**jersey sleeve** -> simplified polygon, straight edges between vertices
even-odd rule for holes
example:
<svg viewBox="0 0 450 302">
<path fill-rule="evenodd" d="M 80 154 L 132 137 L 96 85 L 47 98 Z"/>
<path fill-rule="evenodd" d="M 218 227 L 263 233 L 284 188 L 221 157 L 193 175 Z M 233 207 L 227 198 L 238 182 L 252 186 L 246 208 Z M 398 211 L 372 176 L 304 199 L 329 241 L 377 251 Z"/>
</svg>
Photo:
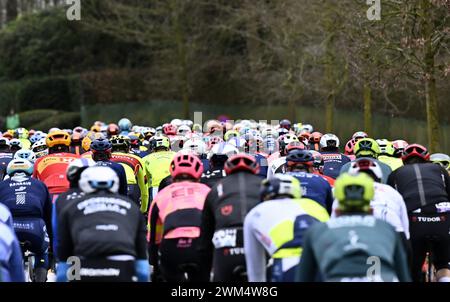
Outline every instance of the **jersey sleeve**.
<svg viewBox="0 0 450 302">
<path fill-rule="evenodd" d="M 315 228 L 313 227 L 305 233 L 305 239 L 302 253 L 296 276 L 296 282 L 314 282 L 318 271 L 318 265 L 314 253 L 312 243 L 313 245 L 313 232 Z"/>
<path fill-rule="evenodd" d="M 254 220 L 254 216 L 251 211 L 246 217 L 244 221 L 244 245 L 246 264 L 248 279 L 249 282 L 266 282 L 266 273 L 265 269 L 266 265 L 265 249 L 256 237 L 253 227 Z"/>
<path fill-rule="evenodd" d="M 148 206 L 148 202 L 149 198 L 148 189 L 146 181 L 146 177 L 144 172 L 144 168 L 142 165 L 138 168 L 137 179 L 138 184 L 141 194 L 141 206 L 140 211 L 143 213 L 147 212 Z"/>
</svg>

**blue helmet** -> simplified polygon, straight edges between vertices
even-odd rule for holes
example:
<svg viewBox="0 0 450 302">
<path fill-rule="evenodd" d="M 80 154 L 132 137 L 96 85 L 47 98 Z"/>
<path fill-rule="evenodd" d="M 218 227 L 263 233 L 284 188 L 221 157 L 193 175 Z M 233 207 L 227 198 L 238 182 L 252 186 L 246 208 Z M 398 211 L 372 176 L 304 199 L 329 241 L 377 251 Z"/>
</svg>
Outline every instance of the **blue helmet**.
<svg viewBox="0 0 450 302">
<path fill-rule="evenodd" d="M 7 169 L 7 175 L 12 176 L 16 173 L 22 172 L 27 174 L 31 176 L 33 174 L 34 164 L 29 161 L 25 159 L 14 159 L 8 164 Z"/>
<path fill-rule="evenodd" d="M 23 149 L 18 151 L 14 154 L 14 159 L 20 159 L 27 160 L 33 163 L 36 161 L 36 156 L 34 152 L 30 150 Z"/>
<path fill-rule="evenodd" d="M 132 124 L 130 120 L 126 118 L 122 118 L 118 123 L 119 129 L 122 131 L 131 131 L 132 127 Z"/>
</svg>

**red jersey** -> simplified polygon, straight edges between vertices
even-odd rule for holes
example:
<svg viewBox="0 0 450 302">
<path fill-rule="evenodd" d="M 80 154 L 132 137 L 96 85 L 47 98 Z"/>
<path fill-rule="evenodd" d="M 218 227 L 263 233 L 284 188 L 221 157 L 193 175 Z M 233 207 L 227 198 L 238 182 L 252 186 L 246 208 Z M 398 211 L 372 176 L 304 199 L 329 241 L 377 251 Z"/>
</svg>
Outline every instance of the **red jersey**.
<svg viewBox="0 0 450 302">
<path fill-rule="evenodd" d="M 33 177 L 45 183 L 49 190 L 50 194 L 60 194 L 66 192 L 70 186 L 69 182 L 66 177 L 66 171 L 69 164 L 76 159 L 80 158 L 78 155 L 69 153 L 55 153 L 39 158 L 35 163 Z"/>
</svg>

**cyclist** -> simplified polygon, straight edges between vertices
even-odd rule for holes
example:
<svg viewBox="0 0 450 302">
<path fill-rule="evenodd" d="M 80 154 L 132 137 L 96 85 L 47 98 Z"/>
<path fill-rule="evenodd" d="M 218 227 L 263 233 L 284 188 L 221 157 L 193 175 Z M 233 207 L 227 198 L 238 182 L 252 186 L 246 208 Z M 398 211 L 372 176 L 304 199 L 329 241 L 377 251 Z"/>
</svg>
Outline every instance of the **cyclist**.
<svg viewBox="0 0 450 302">
<path fill-rule="evenodd" d="M 336 135 L 332 134 L 326 134 L 321 137 L 320 142 L 320 151 L 323 157 L 324 161 L 324 167 L 323 174 L 330 177 L 336 179 L 340 172 L 341 167 L 350 162 L 349 158 L 339 152 L 339 147 L 340 143 L 339 139 Z"/>
<path fill-rule="evenodd" d="M 127 136 L 129 132 L 131 132 L 133 126 L 130 120 L 126 118 L 121 118 L 123 119 L 119 120 L 118 125 L 120 131 L 120 135 Z"/>
<path fill-rule="evenodd" d="M 285 146 L 285 149 L 282 156 L 280 153 L 280 157 L 272 161 L 272 162 L 267 172 L 267 177 L 265 178 L 271 178 L 274 174 L 279 173 L 285 173 L 286 169 L 286 159 L 289 153 L 295 150 L 305 150 L 306 148 L 304 144 L 300 142 L 296 141 L 294 141 Z"/>
<path fill-rule="evenodd" d="M 4 178 L 7 174 L 6 172 L 7 166 L 12 159 L 13 159 L 13 155 L 10 149 L 10 146 L 9 139 L 5 138 L 6 137 L 1 137 L 0 140 L 0 181 L 4 179 Z"/>
<path fill-rule="evenodd" d="M 378 155 L 377 159 L 382 162 L 386 164 L 390 167 L 392 171 L 394 171 L 400 167 L 404 165 L 401 159 L 394 156 L 395 154 L 395 149 L 392 143 L 386 139 L 378 139 L 377 142 L 379 146 L 380 152 Z"/>
<path fill-rule="evenodd" d="M 380 166 L 374 159 L 368 158 L 360 158 L 353 162 L 349 171 L 350 174 L 366 173 L 368 175 L 374 180 L 374 197 L 370 203 L 374 216 L 391 224 L 400 234 L 405 240 L 409 240 L 410 236 L 409 229 L 409 221 L 405 202 L 402 196 L 394 189 L 389 185 L 381 183 L 382 173 Z M 333 205 L 333 209 L 338 208 L 338 203 L 336 200 Z"/>
<path fill-rule="evenodd" d="M 23 128 L 17 128 L 15 131 L 15 135 L 14 133 L 15 138 L 19 139 L 22 145 L 22 148 L 25 149 L 29 150 L 31 146 L 31 142 L 29 140 L 29 132 L 27 129 Z"/>
<path fill-rule="evenodd" d="M 66 262 L 69 257 L 76 256 L 80 258 L 81 262 L 80 278 L 82 282 L 97 281 L 107 281 L 131 282 L 136 275 L 138 281 L 145 282 L 149 280 L 150 273 L 149 269 L 145 236 L 146 230 L 144 219 L 135 203 L 126 197 L 118 194 L 119 182 L 117 175 L 111 168 L 95 166 L 84 170 L 81 174 L 79 186 L 86 195 L 79 199 L 75 200 L 62 209 L 58 218 L 60 243 L 58 249 L 59 261 L 57 271 L 57 281 L 63 282 L 68 280 L 67 273 L 69 266 Z"/>
<path fill-rule="evenodd" d="M 450 282 L 450 253 L 449 249 L 450 245 L 450 236 L 449 232 L 450 226 L 450 178 L 446 170 L 440 166 L 429 162 L 430 155 L 427 149 L 423 146 L 416 144 L 412 144 L 405 148 L 402 158 L 405 165 L 392 173 L 389 178 L 388 184 L 395 188 L 403 197 L 405 201 L 409 216 L 412 249 L 413 253 L 412 275 L 414 281 L 421 281 L 421 268 L 427 252 L 432 252 L 434 266 L 437 270 L 436 276 L 439 281 Z"/>
<path fill-rule="evenodd" d="M 312 155 L 314 160 L 313 163 L 313 168 L 312 173 L 315 174 L 319 175 L 323 178 L 329 183 L 331 187 L 334 187 L 335 179 L 330 177 L 323 174 L 324 166 L 324 162 L 323 157 L 319 152 L 312 150 L 310 150 L 311 155 Z"/>
<path fill-rule="evenodd" d="M 9 225 L 8 225 L 0 221 L 0 282 L 24 282 L 25 280 L 24 272 L 23 267 L 23 262 L 21 249 L 18 241 L 14 232 Z"/>
<path fill-rule="evenodd" d="M 298 179 L 302 187 L 302 193 L 303 197 L 314 200 L 325 208 L 329 214 L 331 212 L 333 201 L 332 187 L 324 178 L 317 174 L 313 174 L 314 170 L 314 158 L 309 150 L 294 150 L 287 155 L 286 162 L 286 173 Z"/>
<path fill-rule="evenodd" d="M 280 157 L 286 156 L 286 146 L 293 142 L 300 142 L 298 138 L 294 135 L 290 134 L 286 134 L 278 137 L 277 141 L 278 143 L 278 147 L 279 151 L 271 154 L 267 159 L 269 167 L 269 171 L 270 169 L 271 164 L 272 166 L 273 161 Z M 284 129 L 286 128 L 281 128 Z"/>
<path fill-rule="evenodd" d="M 48 148 L 46 142 L 46 138 L 42 139 L 33 144 L 31 149 L 35 154 L 37 158 L 39 158 L 48 155 Z"/>
<path fill-rule="evenodd" d="M 66 177 L 66 171 L 69 163 L 80 157 L 77 155 L 69 153 L 71 139 L 69 134 L 63 131 L 54 131 L 47 136 L 46 143 L 49 149 L 49 154 L 36 160 L 34 167 L 33 177 L 44 182 L 48 188 L 52 198 L 52 202 L 54 202 L 59 194 L 65 192 L 69 189 L 70 185 Z"/>
<path fill-rule="evenodd" d="M 148 234 L 151 263 L 154 267 L 154 276 L 156 280 L 161 272 L 164 279 L 170 282 L 184 281 L 184 273 L 182 266 L 188 264 L 195 264 L 193 271 L 189 272 L 189 281 L 201 281 L 200 266 L 201 259 L 197 252 L 198 239 L 200 235 L 201 215 L 206 197 L 211 188 L 198 182 L 203 171 L 201 161 L 193 154 L 177 153 L 170 165 L 170 172 L 174 182 L 158 193 L 154 199 L 149 214 L 149 224 L 150 230 Z M 162 234 L 158 234 L 162 238 L 157 238 L 157 227 L 158 222 L 162 227 Z"/>
<path fill-rule="evenodd" d="M 35 271 L 34 280 L 37 282 L 45 282 L 47 277 L 47 271 L 49 267 L 48 252 L 52 236 L 51 215 L 52 207 L 49 192 L 44 183 L 31 177 L 33 170 L 33 164 L 27 160 L 18 159 L 11 161 L 8 165 L 7 172 L 10 178 L 0 183 L 0 202 L 8 207 L 13 217 L 13 223 L 14 229 L 20 242 L 30 242 L 31 246 L 29 250 L 36 255 Z"/>
<path fill-rule="evenodd" d="M 337 217 L 331 219 L 326 223 L 317 223 L 306 232 L 303 243 L 303 251 L 298 271 L 298 281 L 305 282 L 315 281 L 319 272 L 323 281 L 340 282 L 350 281 L 355 282 L 380 281 L 391 282 L 395 281 L 408 282 L 410 278 L 405 250 L 400 236 L 391 225 L 370 215 L 370 202 L 374 195 L 374 187 L 373 180 L 365 174 L 361 173 L 357 175 L 344 174 L 336 180 L 335 195 L 339 202 Z M 369 274 L 371 265 L 375 262 L 380 268 Z"/>
<path fill-rule="evenodd" d="M 228 159 L 229 158 L 239 153 L 238 149 L 232 145 L 224 142 L 222 142 L 215 145 L 210 151 L 208 155 L 209 161 L 209 167 L 211 168 L 202 175 L 201 182 L 207 185 L 211 188 L 222 178 L 226 177 L 226 173 L 224 167 L 225 164 Z"/>
<path fill-rule="evenodd" d="M 357 141 L 354 148 L 356 159 L 363 158 L 370 158 L 375 160 L 380 167 L 382 171 L 383 176 L 382 183 L 387 183 L 387 180 L 392 171 L 388 165 L 377 160 L 378 154 L 380 153 L 380 149 L 378 143 L 374 140 L 370 138 L 362 138 Z M 351 166 L 351 163 L 346 163 L 341 169 L 340 173 L 347 173 Z"/>
<path fill-rule="evenodd" d="M 251 156 L 246 154 L 240 153 L 229 158 L 225 164 L 226 177 L 218 181 L 207 197 L 202 217 L 202 231 L 201 240 L 199 246 L 199 254 L 202 260 L 202 273 L 204 281 L 208 281 L 211 268 L 213 268 L 214 281 L 234 281 L 238 278 L 242 278 L 242 270 L 245 270 L 245 258 L 243 244 L 243 225 L 246 214 L 256 205 L 260 202 L 259 190 L 261 182 L 261 178 L 256 175 L 259 168 L 255 159 Z"/>
<path fill-rule="evenodd" d="M 152 199 L 156 196 L 160 182 L 165 178 L 170 175 L 170 165 L 176 153 L 170 150 L 170 143 L 169 138 L 161 135 L 153 137 L 152 143 L 154 144 L 153 152 L 142 159 L 149 178 L 149 188 L 151 191 L 150 195 Z"/>
<path fill-rule="evenodd" d="M 439 153 L 435 153 L 430 156 L 430 161 L 436 164 L 438 164 L 440 165 L 450 173 L 450 156 L 446 154 Z"/>
<path fill-rule="evenodd" d="M 85 151 L 82 146 L 82 142 L 85 137 L 88 131 L 81 127 L 75 127 L 71 136 L 71 142 L 70 153 L 71 153 L 79 155 L 83 154 Z"/>
<path fill-rule="evenodd" d="M 121 164 L 111 161 L 112 153 L 112 145 L 110 141 L 106 139 L 97 139 L 92 142 L 90 146 L 90 150 L 92 153 L 92 158 L 96 163 L 97 166 L 106 166 L 111 168 L 117 173 L 119 180 L 120 186 L 119 184 L 119 189 L 118 193 L 122 195 L 127 196 L 128 191 L 127 184 L 127 178 L 126 173 L 124 168 Z"/>
<path fill-rule="evenodd" d="M 248 281 L 253 282 L 266 282 L 266 251 L 274 261 L 271 271 L 270 282 L 293 282 L 297 265 L 300 259 L 302 248 L 303 234 L 312 224 L 318 221 L 326 222 L 330 217 L 325 209 L 314 201 L 309 199 L 302 199 L 300 183 L 295 177 L 287 175 L 277 174 L 270 179 L 263 181 L 261 188 L 261 198 L 263 202 L 252 209 L 247 215 L 244 222 L 244 243 Z"/>
<path fill-rule="evenodd" d="M 146 170 L 145 172 L 144 163 L 138 156 L 129 153 L 129 138 L 122 135 L 111 137 L 110 141 L 112 145 L 112 152 L 111 161 L 121 164 L 125 170 L 128 187 L 127 194 L 136 204 L 140 204 L 141 213 L 147 212 L 149 196 L 148 192 Z"/>
</svg>

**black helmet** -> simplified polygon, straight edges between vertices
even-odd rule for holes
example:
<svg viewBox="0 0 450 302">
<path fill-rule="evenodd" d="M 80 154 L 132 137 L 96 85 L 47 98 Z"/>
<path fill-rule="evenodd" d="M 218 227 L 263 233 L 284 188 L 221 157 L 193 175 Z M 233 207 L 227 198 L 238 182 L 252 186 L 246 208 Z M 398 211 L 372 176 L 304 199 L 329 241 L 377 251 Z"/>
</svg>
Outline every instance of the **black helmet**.
<svg viewBox="0 0 450 302">
<path fill-rule="evenodd" d="M 289 130 L 291 129 L 291 123 L 289 120 L 285 119 L 282 119 L 284 120 L 281 120 L 279 124 L 281 129 L 282 128 Z"/>
</svg>

